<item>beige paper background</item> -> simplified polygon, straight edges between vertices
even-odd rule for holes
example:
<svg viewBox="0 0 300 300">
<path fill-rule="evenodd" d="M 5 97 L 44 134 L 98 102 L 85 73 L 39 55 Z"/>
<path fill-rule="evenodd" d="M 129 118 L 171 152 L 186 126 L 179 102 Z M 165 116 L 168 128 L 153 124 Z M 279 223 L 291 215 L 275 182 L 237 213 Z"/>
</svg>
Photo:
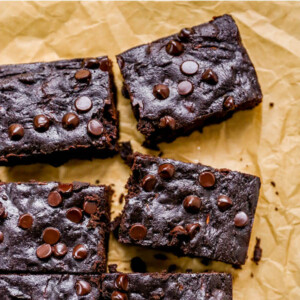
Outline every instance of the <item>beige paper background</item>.
<svg viewBox="0 0 300 300">
<path fill-rule="evenodd" d="M 205 128 L 203 133 L 195 132 L 189 137 L 180 138 L 170 144 L 161 144 L 162 156 L 186 161 L 197 162 L 251 173 L 262 177 L 262 187 L 246 265 L 240 270 L 235 270 L 231 266 L 216 262 L 208 266 L 202 265 L 199 259 L 178 258 L 168 253 L 168 261 L 159 261 L 153 258 L 155 251 L 119 245 L 115 240 L 110 239 L 109 263 L 119 263 L 119 271 L 130 271 L 130 258 L 139 255 L 147 262 L 149 271 L 160 271 L 175 262 L 179 272 L 191 267 L 193 271 L 214 270 L 232 272 L 234 277 L 234 299 L 300 299 L 300 96 L 299 82 L 300 78 L 300 4 L 295 2 L 163 2 L 111 2 L 0 2 L 0 64 L 55 60 L 65 58 L 88 57 L 108 54 L 115 62 L 114 55 L 132 47 L 176 32 L 183 27 L 195 25 L 210 20 L 213 16 L 228 13 L 232 14 L 238 24 L 243 41 L 257 70 L 264 96 L 263 104 L 253 110 L 238 113 L 228 121 Z M 115 216 L 121 209 L 118 199 L 130 172 L 118 156 L 112 159 L 87 161 L 73 160 L 58 168 L 45 165 L 20 166 L 9 168 L 0 168 L 1 181 L 25 181 L 31 179 L 68 181 L 79 180 L 94 183 L 97 179 L 102 183 L 114 183 L 115 193 L 112 208 Z M 131 140 L 135 150 L 148 152 L 140 146 L 143 139 L 136 129 L 136 122 L 133 117 L 128 100 L 124 99 L 119 92 L 119 109 L 121 113 L 121 141 Z M 263 250 L 262 260 L 257 267 L 251 260 L 256 236 L 260 237 Z M 120 92 L 121 76 L 115 63 L 116 82 Z M 270 181 L 276 182 L 276 187 L 271 186 Z M 274 102 L 274 107 L 270 108 L 269 103 Z"/>
</svg>

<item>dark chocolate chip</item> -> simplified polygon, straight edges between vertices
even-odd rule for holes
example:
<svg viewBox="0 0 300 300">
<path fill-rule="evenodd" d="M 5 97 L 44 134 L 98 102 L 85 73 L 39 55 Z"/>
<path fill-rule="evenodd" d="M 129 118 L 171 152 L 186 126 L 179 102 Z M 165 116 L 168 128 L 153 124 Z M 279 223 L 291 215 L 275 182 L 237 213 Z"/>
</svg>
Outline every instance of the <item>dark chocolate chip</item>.
<svg viewBox="0 0 300 300">
<path fill-rule="evenodd" d="M 73 185 L 71 182 L 70 184 L 60 183 L 58 186 L 58 191 L 63 194 L 68 194 L 72 193 L 73 189 Z"/>
<path fill-rule="evenodd" d="M 158 84 L 154 86 L 153 91 L 153 95 L 158 99 L 163 100 L 169 97 L 169 92 L 170 94 L 169 87 L 167 85 L 163 84 Z"/>
<path fill-rule="evenodd" d="M 248 217 L 246 213 L 242 211 L 241 211 L 239 212 L 235 215 L 234 221 L 235 225 L 235 226 L 240 227 L 244 227 L 248 222 Z"/>
<path fill-rule="evenodd" d="M 190 28 L 184 28 L 179 32 L 178 36 L 180 40 L 185 42 L 189 40 L 190 36 L 193 34 L 193 30 Z"/>
<path fill-rule="evenodd" d="M 185 230 L 183 226 L 177 226 L 173 228 L 170 232 L 171 235 L 186 235 L 188 234 L 186 230 Z"/>
<path fill-rule="evenodd" d="M 126 300 L 128 299 L 127 295 L 118 291 L 114 291 L 111 296 L 111 300 Z"/>
<path fill-rule="evenodd" d="M 200 198 L 196 196 L 192 195 L 190 195 L 185 198 L 183 202 L 183 205 L 186 211 L 192 213 L 198 213 L 201 207 L 201 204 L 202 202 Z"/>
<path fill-rule="evenodd" d="M 223 105 L 226 110 L 233 110 L 235 107 L 234 98 L 231 96 L 229 96 L 225 98 Z"/>
<path fill-rule="evenodd" d="M 107 70 L 108 72 L 111 67 L 111 64 L 109 59 L 106 56 L 104 59 L 103 57 L 100 61 L 100 68 L 101 70 L 106 72 Z"/>
<path fill-rule="evenodd" d="M 89 201 L 85 201 L 83 205 L 83 209 L 86 213 L 92 215 L 90 214 L 94 214 L 97 210 L 97 203 L 95 202 Z"/>
<path fill-rule="evenodd" d="M 166 49 L 167 53 L 174 56 L 178 56 L 179 55 L 183 52 L 184 48 L 181 42 L 175 40 L 170 40 L 166 46 Z"/>
<path fill-rule="evenodd" d="M 4 240 L 4 236 L 3 232 L 0 231 L 0 242 L 1 244 Z"/>
<path fill-rule="evenodd" d="M 178 85 L 177 90 L 178 88 L 178 93 L 183 96 L 191 94 L 193 91 L 193 84 L 189 81 L 181 81 Z"/>
<path fill-rule="evenodd" d="M 47 131 L 50 125 L 50 121 L 48 117 L 44 115 L 36 115 L 34 119 L 34 128 L 38 131 L 42 132 Z"/>
<path fill-rule="evenodd" d="M 85 82 L 88 81 L 91 77 L 91 72 L 89 70 L 85 69 L 80 69 L 82 70 L 78 70 L 75 75 L 75 79 L 81 82 Z"/>
<path fill-rule="evenodd" d="M 92 107 L 92 102 L 90 98 L 86 96 L 81 96 L 75 100 L 75 107 L 78 112 L 84 113 L 89 111 Z"/>
<path fill-rule="evenodd" d="M 48 227 L 43 231 L 43 235 L 42 236 L 45 243 L 52 245 L 56 243 L 57 243 L 60 238 L 60 233 L 58 229 L 52 227 Z"/>
<path fill-rule="evenodd" d="M 197 232 L 199 232 L 201 227 L 200 224 L 196 223 L 194 224 L 189 224 L 185 226 L 187 231 L 190 238 L 191 239 L 193 239 L 195 236 Z"/>
<path fill-rule="evenodd" d="M 9 126 L 8 131 L 9 135 L 11 139 L 16 141 L 21 139 L 24 135 L 24 129 L 22 125 L 20 124 L 13 124 Z"/>
<path fill-rule="evenodd" d="M 132 225 L 129 231 L 129 234 L 132 239 L 137 240 L 141 240 L 145 238 L 147 233 L 147 230 L 145 226 L 141 224 L 136 224 Z"/>
<path fill-rule="evenodd" d="M 76 128 L 79 124 L 79 117 L 74 113 L 68 113 L 64 115 L 62 119 L 62 124 L 65 129 L 72 129 Z"/>
<path fill-rule="evenodd" d="M 72 254 L 75 259 L 82 260 L 86 258 L 88 253 L 87 249 L 86 249 L 85 245 L 81 244 L 78 244 L 78 245 L 74 247 L 73 252 Z"/>
<path fill-rule="evenodd" d="M 218 206 L 221 211 L 225 211 L 226 210 L 232 206 L 232 202 L 231 198 L 227 197 L 229 196 L 224 195 L 220 195 L 218 198 L 217 202 Z"/>
<path fill-rule="evenodd" d="M 199 182 L 203 187 L 208 188 L 214 186 L 215 182 L 215 177 L 213 173 L 209 171 L 203 171 L 199 176 Z"/>
<path fill-rule="evenodd" d="M 37 257 L 41 259 L 45 259 L 50 257 L 52 253 L 52 249 L 51 245 L 47 244 L 42 244 L 44 245 L 39 246 L 36 251 L 36 253 Z"/>
<path fill-rule="evenodd" d="M 63 243 L 58 243 L 52 247 L 52 249 L 54 256 L 58 257 L 62 257 L 66 255 L 68 251 L 68 247 Z"/>
<path fill-rule="evenodd" d="M 144 176 L 144 177 L 142 181 L 142 186 L 145 191 L 149 192 L 153 190 L 156 184 L 157 180 L 155 176 L 153 175 L 147 174 L 149 175 Z"/>
<path fill-rule="evenodd" d="M 95 69 L 99 67 L 99 62 L 97 58 L 87 58 L 89 59 L 85 59 L 84 62 L 84 66 L 90 69 Z"/>
<path fill-rule="evenodd" d="M 175 166 L 169 163 L 165 163 L 165 164 L 160 165 L 158 169 L 158 174 L 159 174 L 161 178 L 166 179 L 172 178 L 173 177 L 175 172 Z"/>
<path fill-rule="evenodd" d="M 69 209 L 66 213 L 66 217 L 71 221 L 75 223 L 80 223 L 82 219 L 82 210 L 76 207 L 73 207 Z"/>
<path fill-rule="evenodd" d="M 104 129 L 102 123 L 99 121 L 95 119 L 93 119 L 89 121 L 87 125 L 87 129 L 88 133 L 89 133 L 94 136 L 99 136 L 103 133 Z"/>
<path fill-rule="evenodd" d="M 23 229 L 28 229 L 32 227 L 33 223 L 33 217 L 29 214 L 24 214 L 20 216 L 18 222 L 18 226 L 22 228 Z"/>
<path fill-rule="evenodd" d="M 218 77 L 216 73 L 212 70 L 211 69 L 207 69 L 202 75 L 202 79 L 205 81 L 210 84 L 216 84 L 218 81 Z"/>
<path fill-rule="evenodd" d="M 147 267 L 145 262 L 139 257 L 135 257 L 131 259 L 131 261 L 130 265 L 133 272 L 144 273 L 148 272 L 147 271 Z"/>
<path fill-rule="evenodd" d="M 60 205 L 62 201 L 62 197 L 59 192 L 55 191 L 54 191 L 50 192 L 50 193 L 48 197 L 48 204 L 53 207 L 56 207 Z"/>
<path fill-rule="evenodd" d="M 115 281 L 115 286 L 119 289 L 124 290 L 122 291 L 126 291 L 128 290 L 128 286 L 129 280 L 127 275 L 125 274 L 122 274 L 118 275 L 118 276 Z"/>
<path fill-rule="evenodd" d="M 83 296 L 88 294 L 90 293 L 92 288 L 91 287 L 90 283 L 86 282 L 88 281 L 82 280 L 78 280 L 75 285 L 76 294 L 79 296 Z"/>
<path fill-rule="evenodd" d="M 176 128 L 176 123 L 175 119 L 170 116 L 165 116 L 161 118 L 159 124 L 157 125 L 161 128 L 165 128 L 168 127 L 173 130 Z"/>
<path fill-rule="evenodd" d="M 192 75 L 197 73 L 199 67 L 197 63 L 197 62 L 190 60 L 183 62 L 180 67 L 181 72 L 186 75 Z"/>
</svg>

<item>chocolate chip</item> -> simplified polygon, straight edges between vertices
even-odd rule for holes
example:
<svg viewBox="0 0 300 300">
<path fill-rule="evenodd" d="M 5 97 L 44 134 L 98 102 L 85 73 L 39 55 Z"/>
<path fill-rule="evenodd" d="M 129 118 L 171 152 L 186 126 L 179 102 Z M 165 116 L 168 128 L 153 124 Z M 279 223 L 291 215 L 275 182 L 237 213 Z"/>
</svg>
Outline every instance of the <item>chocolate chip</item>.
<svg viewBox="0 0 300 300">
<path fill-rule="evenodd" d="M 125 65 L 125 63 L 123 57 L 119 56 L 117 58 L 117 62 L 119 66 L 120 70 L 121 68 L 122 70 Z"/>
<path fill-rule="evenodd" d="M 248 222 L 248 217 L 246 213 L 242 211 L 241 211 L 239 212 L 235 215 L 234 221 L 235 225 L 235 226 L 240 227 L 244 227 Z"/>
<path fill-rule="evenodd" d="M 62 201 L 62 196 L 56 191 L 52 191 L 48 196 L 48 204 L 53 207 L 56 207 L 60 205 Z"/>
<path fill-rule="evenodd" d="M 82 70 L 78 70 L 75 75 L 75 79 L 81 82 L 85 82 L 88 81 L 91 77 L 91 72 L 89 70 L 85 69 L 80 69 Z"/>
<path fill-rule="evenodd" d="M 177 90 L 178 88 L 178 93 L 183 96 L 190 94 L 193 92 L 193 84 L 189 81 L 181 81 L 178 85 Z"/>
<path fill-rule="evenodd" d="M 235 107 L 234 98 L 231 96 L 229 96 L 225 98 L 223 105 L 226 110 L 233 110 Z"/>
<path fill-rule="evenodd" d="M 61 183 L 58 186 L 58 191 L 63 194 L 70 194 L 73 190 L 73 184 L 69 184 Z"/>
<path fill-rule="evenodd" d="M 144 176 L 144 177 L 142 181 L 142 186 L 145 191 L 149 192 L 153 190 L 156 184 L 157 180 L 155 176 L 153 175 L 147 174 L 149 175 Z"/>
<path fill-rule="evenodd" d="M 197 232 L 199 232 L 201 227 L 200 224 L 196 223 L 194 224 L 189 224 L 185 226 L 186 229 L 191 240 L 192 239 L 195 237 L 195 236 Z"/>
<path fill-rule="evenodd" d="M 174 56 L 178 56 L 179 55 L 183 52 L 184 48 L 181 42 L 175 40 L 170 40 L 166 46 L 166 49 L 167 53 Z"/>
<path fill-rule="evenodd" d="M 147 271 L 147 267 L 145 262 L 139 257 L 135 257 L 131 259 L 130 266 L 133 272 L 144 273 L 148 272 Z"/>
<path fill-rule="evenodd" d="M 89 59 L 85 59 L 84 62 L 84 66 L 90 69 L 95 69 L 99 67 L 99 63 L 98 59 L 94 58 L 87 58 Z"/>
<path fill-rule="evenodd" d="M 232 206 L 232 201 L 228 196 L 224 195 L 220 195 L 218 198 L 217 202 L 218 206 L 221 211 L 225 211 L 226 210 Z"/>
<path fill-rule="evenodd" d="M 165 128 L 168 127 L 173 130 L 174 130 L 176 126 L 176 122 L 175 119 L 170 116 L 165 116 L 161 118 L 159 124 L 157 125 L 161 128 Z"/>
<path fill-rule="evenodd" d="M 94 214 L 97 210 L 97 204 L 96 202 L 86 201 L 85 201 L 83 205 L 83 209 L 86 213 L 92 215 L 90 214 Z"/>
<path fill-rule="evenodd" d="M 3 232 L 0 231 L 0 242 L 1 244 L 4 240 L 4 236 Z"/>
<path fill-rule="evenodd" d="M 163 84 L 158 84 L 154 86 L 153 91 L 153 95 L 158 99 L 163 100 L 169 97 L 169 92 L 170 94 L 169 87 L 167 85 Z"/>
<path fill-rule="evenodd" d="M 114 291 L 111 295 L 111 300 L 126 300 L 128 299 L 127 295 L 118 291 Z"/>
<path fill-rule="evenodd" d="M 185 42 L 189 40 L 190 36 L 193 34 L 193 30 L 190 28 L 184 28 L 179 32 L 178 36 L 180 40 Z"/>
<path fill-rule="evenodd" d="M 207 69 L 202 75 L 202 79 L 205 81 L 210 84 L 216 84 L 218 81 L 218 77 L 216 73 L 212 70 L 211 69 Z"/>
<path fill-rule="evenodd" d="M 79 123 L 79 118 L 76 114 L 72 113 L 68 113 L 64 115 L 62 119 L 62 124 L 65 129 L 73 129 L 77 127 Z"/>
<path fill-rule="evenodd" d="M 92 102 L 90 98 L 86 96 L 81 96 L 75 100 L 75 107 L 78 112 L 84 113 L 89 111 L 92 107 Z"/>
<path fill-rule="evenodd" d="M 141 240 L 145 238 L 147 233 L 147 230 L 145 226 L 141 224 L 136 224 L 132 225 L 129 231 L 129 234 L 132 239 L 137 240 Z"/>
<path fill-rule="evenodd" d="M 106 57 L 104 59 L 103 57 L 100 61 L 100 68 L 102 71 L 106 71 L 105 72 L 110 70 L 111 66 L 111 64 L 110 60 Z"/>
<path fill-rule="evenodd" d="M 115 281 L 115 286 L 119 289 L 124 290 L 122 291 L 127 291 L 128 289 L 128 282 L 129 284 L 128 276 L 125 274 L 122 274 L 118 275 L 118 276 Z"/>
<path fill-rule="evenodd" d="M 166 179 L 172 178 L 173 177 L 175 172 L 175 166 L 169 163 L 165 163 L 165 164 L 160 165 L 158 169 L 158 174 L 159 174 L 161 178 Z"/>
<path fill-rule="evenodd" d="M 90 284 L 86 281 L 82 280 L 78 280 L 75 285 L 76 294 L 79 296 L 83 296 L 88 294 L 91 292 L 91 288 L 92 289 Z"/>
<path fill-rule="evenodd" d="M 188 234 L 186 230 L 185 230 L 183 226 L 177 226 L 173 228 L 170 232 L 171 235 L 186 235 Z"/>
<path fill-rule="evenodd" d="M 197 73 L 199 67 L 197 63 L 195 61 L 189 60 L 190 61 L 185 61 L 181 64 L 180 69 L 183 74 L 188 75 L 192 75 L 196 73 Z"/>
<path fill-rule="evenodd" d="M 202 186 L 206 188 L 212 187 L 215 183 L 215 177 L 213 173 L 209 171 L 203 171 L 199 176 L 199 182 L 201 185 Z"/>
<path fill-rule="evenodd" d="M 50 121 L 48 117 L 44 115 L 36 115 L 34 119 L 34 128 L 38 131 L 42 132 L 47 131 L 50 125 Z"/>
<path fill-rule="evenodd" d="M 24 129 L 22 125 L 20 124 L 11 124 L 8 129 L 8 133 L 11 139 L 16 141 L 21 139 L 24 135 Z"/>
<path fill-rule="evenodd" d="M 72 254 L 75 259 L 82 260 L 86 258 L 88 253 L 86 248 L 85 245 L 81 244 L 78 244 L 78 245 L 74 247 L 73 252 Z"/>
<path fill-rule="evenodd" d="M 58 229 L 52 227 L 48 227 L 43 231 L 43 235 L 42 236 L 45 243 L 52 245 L 56 243 L 57 243 L 60 238 L 60 233 Z"/>
<path fill-rule="evenodd" d="M 62 257 L 66 255 L 68 251 L 68 247 L 63 243 L 59 243 L 55 245 L 52 248 L 53 254 L 57 257 Z"/>
<path fill-rule="evenodd" d="M 99 121 L 95 119 L 93 119 L 89 121 L 87 125 L 87 129 L 88 133 L 89 133 L 94 136 L 99 136 L 103 133 L 104 129 L 102 123 Z"/>
<path fill-rule="evenodd" d="M 75 223 L 80 223 L 82 219 L 82 210 L 76 207 L 73 207 L 69 209 L 66 213 L 66 217 L 71 221 Z"/>
<path fill-rule="evenodd" d="M 33 223 L 33 217 L 29 214 L 24 214 L 20 216 L 18 222 L 18 226 L 24 229 L 28 229 L 32 227 Z"/>
<path fill-rule="evenodd" d="M 48 258 L 50 257 L 52 253 L 52 249 L 51 245 L 47 244 L 42 244 L 44 245 L 39 246 L 36 251 L 36 254 L 38 258 L 43 259 Z"/>
<path fill-rule="evenodd" d="M 202 202 L 200 198 L 196 196 L 192 195 L 190 195 L 185 198 L 183 202 L 183 205 L 186 211 L 192 213 L 198 213 L 201 207 L 201 204 Z"/>
</svg>

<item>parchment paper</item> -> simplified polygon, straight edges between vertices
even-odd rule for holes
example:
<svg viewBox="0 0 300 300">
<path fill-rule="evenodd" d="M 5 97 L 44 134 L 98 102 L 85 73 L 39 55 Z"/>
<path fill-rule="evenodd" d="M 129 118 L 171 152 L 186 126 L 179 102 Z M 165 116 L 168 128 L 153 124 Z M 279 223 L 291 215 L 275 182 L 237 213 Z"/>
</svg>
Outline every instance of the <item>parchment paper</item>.
<svg viewBox="0 0 300 300">
<path fill-rule="evenodd" d="M 262 180 L 261 193 L 250 244 L 247 264 L 240 270 L 235 270 L 229 265 L 215 262 L 205 267 L 199 259 L 179 258 L 167 253 L 168 261 L 159 261 L 152 256 L 159 251 L 144 250 L 140 248 L 123 246 L 110 238 L 109 263 L 117 263 L 119 271 L 130 271 L 130 258 L 140 256 L 146 261 L 149 271 L 160 271 L 172 264 L 178 265 L 177 272 L 189 268 L 195 271 L 212 270 L 233 272 L 234 280 L 234 299 L 300 299 L 300 110 L 300 40 L 300 3 L 294 2 L 129 2 L 4 2 L 0 3 L 0 41 L 1 47 L 0 64 L 55 60 L 65 58 L 88 57 L 108 54 L 115 62 L 114 55 L 134 46 L 177 32 L 182 28 L 206 22 L 214 16 L 229 13 L 233 15 L 239 27 L 243 41 L 256 68 L 264 96 L 263 104 L 253 110 L 238 113 L 228 121 L 205 128 L 203 133 L 195 132 L 189 137 L 180 138 L 170 144 L 160 144 L 164 157 L 228 168 L 258 175 Z M 81 161 L 74 160 L 58 168 L 45 165 L 19 166 L 11 168 L 0 168 L 1 181 L 52 180 L 67 182 L 78 180 L 94 183 L 98 180 L 102 183 L 114 183 L 115 192 L 113 205 L 114 217 L 123 208 L 119 201 L 119 195 L 125 192 L 124 187 L 130 172 L 119 157 L 105 160 Z M 136 123 L 130 108 L 129 101 L 123 98 L 120 92 L 122 78 L 115 63 L 116 82 L 119 89 L 119 109 L 121 113 L 121 141 L 131 140 L 135 150 L 150 153 L 141 147 L 143 137 L 136 131 Z M 251 260 L 256 236 L 260 237 L 264 256 L 257 267 Z"/>
</svg>

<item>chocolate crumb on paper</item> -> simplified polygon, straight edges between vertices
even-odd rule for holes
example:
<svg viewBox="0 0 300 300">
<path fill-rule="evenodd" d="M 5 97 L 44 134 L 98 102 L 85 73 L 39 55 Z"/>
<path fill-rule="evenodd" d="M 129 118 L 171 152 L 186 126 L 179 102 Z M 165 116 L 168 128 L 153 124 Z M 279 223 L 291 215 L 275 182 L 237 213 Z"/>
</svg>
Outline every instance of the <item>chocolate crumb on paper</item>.
<svg viewBox="0 0 300 300">
<path fill-rule="evenodd" d="M 257 266 L 259 262 L 261 260 L 262 254 L 262 248 L 260 246 L 261 239 L 257 237 L 256 238 L 256 244 L 255 246 L 253 255 L 252 260 Z"/>
</svg>

